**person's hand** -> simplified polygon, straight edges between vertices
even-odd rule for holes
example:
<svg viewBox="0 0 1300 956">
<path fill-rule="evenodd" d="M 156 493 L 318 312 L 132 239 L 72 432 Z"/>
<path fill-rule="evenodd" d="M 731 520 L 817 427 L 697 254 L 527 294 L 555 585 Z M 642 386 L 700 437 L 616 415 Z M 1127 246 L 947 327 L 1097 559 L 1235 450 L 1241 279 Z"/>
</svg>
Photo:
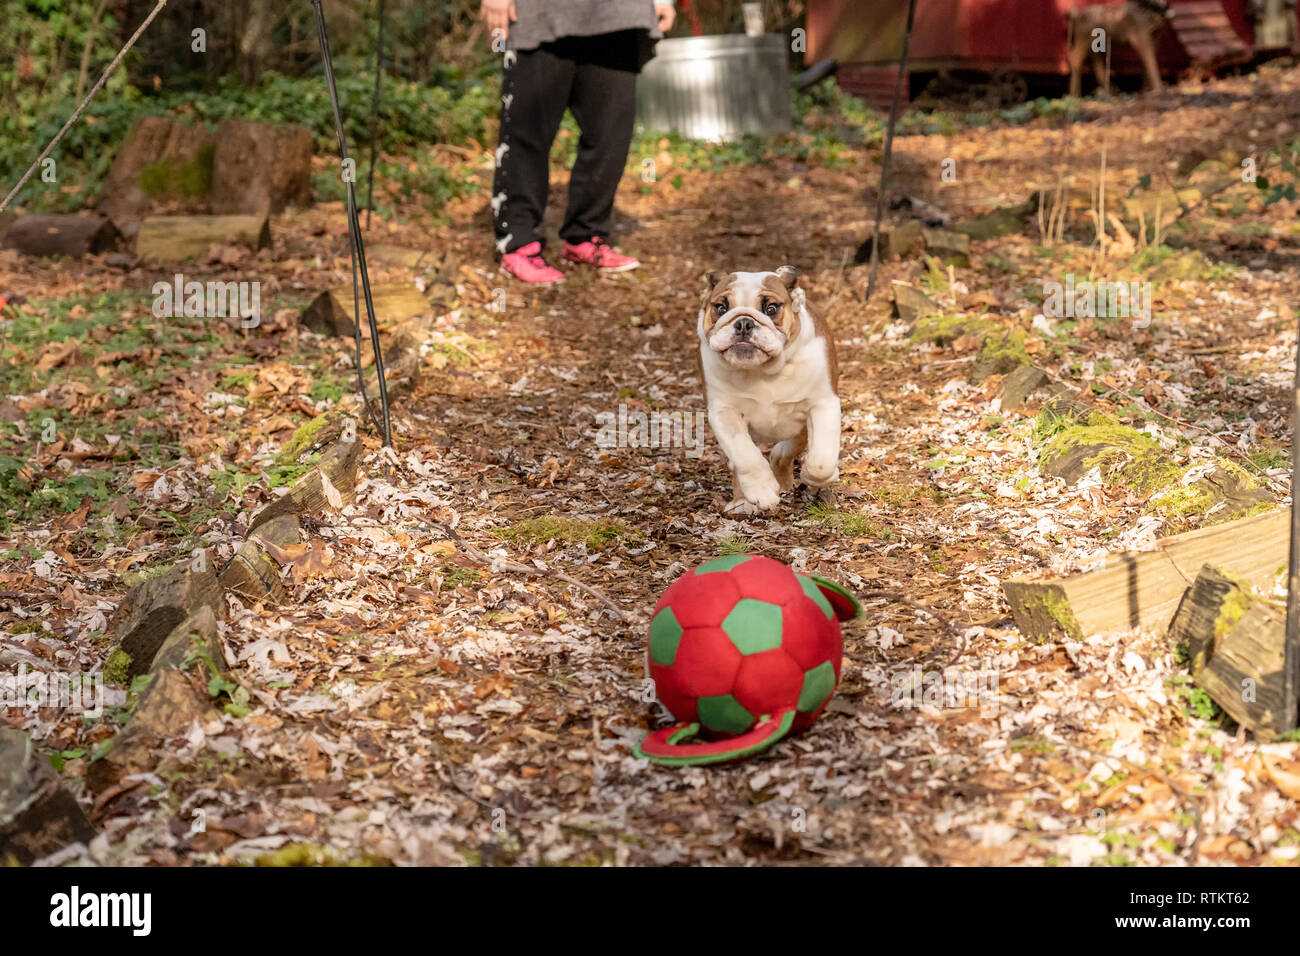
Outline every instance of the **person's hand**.
<svg viewBox="0 0 1300 956">
<path fill-rule="evenodd" d="M 509 24 L 518 20 L 514 0 L 482 0 L 478 17 L 485 23 L 491 37 L 498 29 L 502 31 L 502 35 L 508 34 Z"/>
<path fill-rule="evenodd" d="M 654 3 L 654 9 L 658 22 L 659 27 L 662 33 L 667 34 L 672 28 L 675 22 L 676 13 L 675 6 L 669 3 Z"/>
</svg>

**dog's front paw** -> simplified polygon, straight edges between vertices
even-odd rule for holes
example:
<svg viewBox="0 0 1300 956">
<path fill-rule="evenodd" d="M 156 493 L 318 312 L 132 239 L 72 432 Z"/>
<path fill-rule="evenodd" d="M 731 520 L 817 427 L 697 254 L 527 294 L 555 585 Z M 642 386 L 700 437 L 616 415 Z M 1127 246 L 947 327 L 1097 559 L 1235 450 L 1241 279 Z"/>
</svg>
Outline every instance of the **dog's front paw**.
<svg viewBox="0 0 1300 956">
<path fill-rule="evenodd" d="M 746 502 L 754 507 L 758 512 L 774 510 L 779 504 L 781 488 L 776 476 L 770 470 L 766 472 L 746 477 L 742 476 L 739 483 L 741 492 Z"/>
<path fill-rule="evenodd" d="M 839 471 L 837 462 L 823 462 L 806 460 L 801 470 L 801 478 L 809 487 L 820 488 L 833 484 L 839 480 Z"/>
</svg>

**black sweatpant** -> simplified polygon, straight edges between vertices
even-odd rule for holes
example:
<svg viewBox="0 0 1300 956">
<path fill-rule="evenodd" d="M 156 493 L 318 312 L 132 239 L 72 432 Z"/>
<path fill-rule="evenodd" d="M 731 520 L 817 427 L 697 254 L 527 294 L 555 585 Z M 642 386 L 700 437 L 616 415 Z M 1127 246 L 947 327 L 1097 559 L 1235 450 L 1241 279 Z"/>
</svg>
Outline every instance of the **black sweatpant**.
<svg viewBox="0 0 1300 956">
<path fill-rule="evenodd" d="M 500 134 L 491 206 L 499 255 L 543 239 L 539 232 L 549 192 L 549 154 L 566 108 L 571 110 L 581 130 L 576 161 L 570 175 L 568 206 L 559 236 L 572 244 L 609 236 L 615 193 L 626 163 L 634 125 L 636 76 L 640 65 L 643 31 L 631 30 L 585 37 L 568 37 L 525 51 L 507 51 L 504 64 Z"/>
</svg>

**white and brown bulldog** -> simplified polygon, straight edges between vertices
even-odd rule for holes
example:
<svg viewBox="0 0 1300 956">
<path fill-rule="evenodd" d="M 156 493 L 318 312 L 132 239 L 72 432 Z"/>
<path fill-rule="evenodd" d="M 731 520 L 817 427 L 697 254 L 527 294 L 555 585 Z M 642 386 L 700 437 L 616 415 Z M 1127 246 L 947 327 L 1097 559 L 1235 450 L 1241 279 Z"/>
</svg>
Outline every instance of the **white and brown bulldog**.
<svg viewBox="0 0 1300 956">
<path fill-rule="evenodd" d="M 796 268 L 784 266 L 773 272 L 709 272 L 708 289 L 698 319 L 701 364 L 710 426 L 730 464 L 735 489 L 726 511 L 751 515 L 776 508 L 782 491 L 793 488 L 795 459 L 804 454 L 800 476 L 808 486 L 824 489 L 838 479 L 841 419 L 837 363 L 832 336 L 824 321 L 809 310 Z M 767 459 L 759 449 L 759 443 L 773 446 Z"/>
</svg>

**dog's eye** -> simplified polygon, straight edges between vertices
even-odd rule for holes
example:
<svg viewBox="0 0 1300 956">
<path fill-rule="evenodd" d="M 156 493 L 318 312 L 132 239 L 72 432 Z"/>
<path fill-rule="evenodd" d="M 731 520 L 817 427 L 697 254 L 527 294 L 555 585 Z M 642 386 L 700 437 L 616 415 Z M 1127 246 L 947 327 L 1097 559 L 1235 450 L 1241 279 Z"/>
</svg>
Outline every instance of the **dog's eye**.
<svg viewBox="0 0 1300 956">
<path fill-rule="evenodd" d="M 780 310 L 780 305 L 775 302 L 768 302 L 764 308 L 764 313 L 769 317 L 775 317 Z"/>
<path fill-rule="evenodd" d="M 715 303 L 713 307 L 715 315 L 719 318 L 723 316 L 730 310 L 726 300 L 722 300 L 722 301 Z"/>
</svg>

